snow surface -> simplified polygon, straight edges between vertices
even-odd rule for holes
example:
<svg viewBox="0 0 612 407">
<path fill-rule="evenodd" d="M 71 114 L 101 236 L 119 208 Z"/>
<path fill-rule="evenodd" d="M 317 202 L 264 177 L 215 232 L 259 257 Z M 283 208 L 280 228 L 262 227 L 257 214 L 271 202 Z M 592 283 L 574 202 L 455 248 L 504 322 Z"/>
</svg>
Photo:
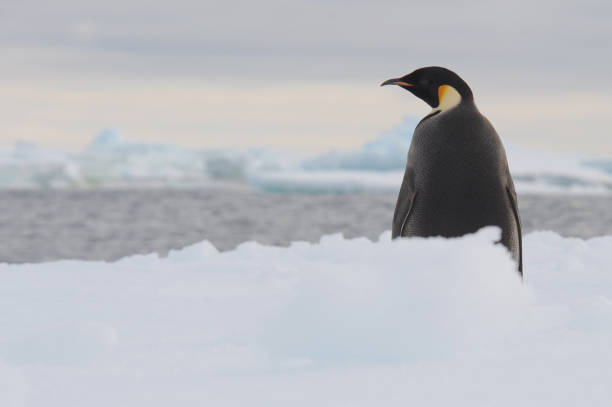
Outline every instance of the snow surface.
<svg viewBox="0 0 612 407">
<path fill-rule="evenodd" d="M 243 150 L 190 150 L 170 145 L 135 142 L 123 140 L 115 129 L 104 130 L 82 152 L 70 153 L 49 149 L 24 142 L 16 143 L 13 147 L 0 150 L 0 188 L 65 188 L 191 186 L 201 187 L 221 182 L 234 181 L 246 182 L 259 190 L 271 192 L 331 192 L 398 191 L 402 179 L 408 149 L 417 120 L 408 118 L 400 126 L 353 151 L 333 151 L 313 156 L 299 152 L 275 151 L 265 148 L 254 148 Z M 597 160 L 577 155 L 531 152 L 509 146 L 508 153 L 511 170 L 519 192 L 594 193 L 612 193 L 612 160 Z"/>
<path fill-rule="evenodd" d="M 170 253 L 167 259 L 152 255 L 128 257 L 114 263 L 73 261 L 0 266 L 0 406 L 18 406 L 348 406 L 609 406 L 612 402 L 612 236 L 585 240 L 561 237 L 551 232 L 533 233 L 525 237 L 525 280 L 522 284 L 504 247 L 492 243 L 500 237 L 498 228 L 485 228 L 476 234 L 457 239 L 408 239 L 392 241 L 387 231 L 377 243 L 363 238 L 348 240 L 337 235 L 323 237 L 317 245 L 298 241 L 286 249 L 245 242 L 233 251 L 220 253 L 207 241 Z"/>
</svg>

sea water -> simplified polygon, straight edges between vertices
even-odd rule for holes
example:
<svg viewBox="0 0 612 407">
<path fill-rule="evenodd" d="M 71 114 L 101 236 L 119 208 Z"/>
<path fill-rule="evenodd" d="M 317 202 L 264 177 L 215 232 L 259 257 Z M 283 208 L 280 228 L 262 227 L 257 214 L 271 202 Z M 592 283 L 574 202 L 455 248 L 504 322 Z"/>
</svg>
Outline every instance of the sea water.
<svg viewBox="0 0 612 407">
<path fill-rule="evenodd" d="M 101 260 L 112 261 L 128 255 L 157 252 L 164 256 L 168 251 L 208 239 L 218 250 L 228 250 L 245 241 L 255 241 L 266 244 L 283 246 L 298 240 L 317 241 L 325 234 L 341 233 L 346 237 L 365 237 L 376 240 L 382 232 L 390 229 L 396 197 L 393 192 L 340 194 L 260 193 L 243 186 L 217 188 L 183 189 L 109 189 L 87 190 L 1 190 L 0 198 L 0 262 L 37 262 L 64 259 Z M 539 230 L 552 230 L 564 236 L 589 237 L 612 234 L 612 195 L 598 195 L 520 194 L 519 201 L 524 233 Z"/>
</svg>

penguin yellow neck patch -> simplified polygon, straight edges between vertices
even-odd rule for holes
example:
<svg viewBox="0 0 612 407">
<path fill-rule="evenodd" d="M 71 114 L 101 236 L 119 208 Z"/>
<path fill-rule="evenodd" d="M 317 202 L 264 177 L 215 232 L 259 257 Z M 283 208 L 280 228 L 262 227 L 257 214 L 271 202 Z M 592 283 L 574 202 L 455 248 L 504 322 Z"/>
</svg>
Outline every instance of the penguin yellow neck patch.
<svg viewBox="0 0 612 407">
<path fill-rule="evenodd" d="M 457 106 L 461 101 L 461 96 L 456 89 L 449 85 L 442 85 L 438 87 L 438 97 L 439 103 L 437 107 L 432 110 L 435 111 L 439 111 L 443 112 L 451 109 Z"/>
</svg>

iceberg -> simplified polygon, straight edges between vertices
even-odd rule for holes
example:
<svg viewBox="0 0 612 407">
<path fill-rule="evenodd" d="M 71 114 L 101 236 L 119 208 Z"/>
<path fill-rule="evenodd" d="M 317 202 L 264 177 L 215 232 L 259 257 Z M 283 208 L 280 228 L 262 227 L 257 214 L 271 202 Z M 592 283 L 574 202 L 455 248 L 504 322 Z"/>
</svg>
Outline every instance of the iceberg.
<svg viewBox="0 0 612 407">
<path fill-rule="evenodd" d="M 334 151 L 302 160 L 296 167 L 284 172 L 272 171 L 264 171 L 254 168 L 247 180 L 254 187 L 267 192 L 299 192 L 312 193 L 384 191 L 396 192 L 401 184 L 411 139 L 418 121 L 407 117 L 401 125 L 372 142 L 368 142 L 355 151 Z M 612 160 L 596 160 L 581 155 L 528 151 L 512 145 L 506 145 L 509 164 L 518 192 L 547 193 L 607 194 L 612 192 Z"/>
<path fill-rule="evenodd" d="M 411 118 L 406 118 L 403 123 L 396 128 L 384 134 L 376 140 L 366 143 L 359 149 L 353 152 L 335 151 L 323 154 L 313 158 L 305 159 L 302 163 L 301 167 L 305 170 L 345 170 L 368 171 L 387 171 L 400 170 L 404 168 L 406 164 L 406 158 L 414 130 L 419 121 Z"/>
<path fill-rule="evenodd" d="M 411 139 L 417 120 L 408 117 L 398 127 L 352 151 L 332 151 L 316 155 L 310 155 L 296 151 L 277 151 L 267 148 L 199 150 L 182 148 L 172 145 L 129 141 L 122 138 L 117 130 L 105 129 L 83 150 L 78 152 L 65 152 L 46 148 L 25 142 L 18 142 L 13 147 L 0 150 L 0 188 L 96 188 L 119 187 L 135 188 L 166 187 L 205 187 L 231 183 L 242 183 L 265 192 L 321 193 L 396 192 L 401 182 Z M 519 192 L 558 193 L 610 193 L 612 189 L 612 160 L 596 159 L 586 156 L 530 151 L 507 145 L 510 167 Z"/>
<path fill-rule="evenodd" d="M 84 151 L 71 157 L 72 161 L 76 162 L 84 177 L 86 185 L 120 186 L 125 185 L 170 185 L 178 183 L 191 184 L 205 184 L 208 179 L 205 161 L 199 152 L 163 144 L 131 142 L 123 140 L 117 130 L 111 129 L 105 129 L 95 138 Z"/>
</svg>

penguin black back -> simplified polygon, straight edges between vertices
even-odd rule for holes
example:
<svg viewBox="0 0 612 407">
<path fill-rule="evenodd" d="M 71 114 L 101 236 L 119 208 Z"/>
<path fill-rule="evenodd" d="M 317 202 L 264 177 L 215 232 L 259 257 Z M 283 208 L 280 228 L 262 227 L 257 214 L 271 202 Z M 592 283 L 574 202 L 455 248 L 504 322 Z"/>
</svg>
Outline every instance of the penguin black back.
<svg viewBox="0 0 612 407">
<path fill-rule="evenodd" d="M 502 143 L 493 126 L 477 109 L 470 86 L 454 72 L 442 67 L 425 67 L 399 78 L 387 80 L 382 85 L 397 85 L 409 91 L 429 104 L 434 109 L 416 126 L 409 150 L 407 164 L 394 215 L 392 232 L 393 238 L 407 236 L 435 236 L 454 237 L 474 232 L 485 226 L 492 225 L 500 227 L 502 231 L 501 243 L 507 247 L 518 264 L 518 270 L 522 275 L 522 249 L 521 226 L 516 194 Z"/>
</svg>

